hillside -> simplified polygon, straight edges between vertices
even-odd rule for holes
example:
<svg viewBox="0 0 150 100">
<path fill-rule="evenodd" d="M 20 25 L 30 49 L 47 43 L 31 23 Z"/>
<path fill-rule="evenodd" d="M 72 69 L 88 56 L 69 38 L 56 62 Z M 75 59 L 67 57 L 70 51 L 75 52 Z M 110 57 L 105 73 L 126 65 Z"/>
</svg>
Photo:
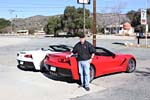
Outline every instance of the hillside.
<svg viewBox="0 0 150 100">
<path fill-rule="evenodd" d="M 24 18 L 17 18 L 13 19 L 12 24 L 13 22 L 13 30 L 15 31 L 23 29 L 34 30 L 39 30 L 44 27 L 47 23 L 50 16 L 46 16 L 39 15 L 35 16 L 34 16 L 26 18 L 22 19 Z M 103 27 L 109 25 L 115 24 L 118 23 L 118 24 L 126 21 L 130 21 L 129 20 L 126 16 L 126 14 L 120 14 L 118 15 L 110 13 L 105 14 L 97 13 L 97 24 Z M 57 14 L 56 16 L 58 16 Z M 91 15 L 92 17 L 92 14 Z"/>
<path fill-rule="evenodd" d="M 34 16 L 23 19 L 18 18 L 13 20 L 14 28 L 15 26 L 16 30 L 23 29 L 29 29 L 33 28 L 36 29 L 40 29 L 46 25 L 48 21 L 49 17 L 50 16 L 46 16 L 36 15 L 38 16 Z"/>
<path fill-rule="evenodd" d="M 125 15 L 127 14 L 119 14 L 107 13 L 105 14 L 97 13 L 97 24 L 103 27 L 109 25 L 120 24 L 124 22 L 130 22 L 129 18 Z"/>
</svg>

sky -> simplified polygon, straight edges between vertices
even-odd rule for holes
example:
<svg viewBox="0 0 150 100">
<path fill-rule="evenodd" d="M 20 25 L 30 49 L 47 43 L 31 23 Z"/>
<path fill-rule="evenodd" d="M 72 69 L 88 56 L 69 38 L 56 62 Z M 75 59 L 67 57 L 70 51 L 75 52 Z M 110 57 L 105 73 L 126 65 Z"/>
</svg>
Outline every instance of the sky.
<svg viewBox="0 0 150 100">
<path fill-rule="evenodd" d="M 84 7 L 83 6 L 82 4 L 77 4 L 77 0 L 0 0 L 0 18 L 10 19 L 11 18 L 24 18 L 37 15 L 52 16 L 52 15 L 63 14 L 63 12 L 66 6 L 75 6 L 76 8 L 80 7 Z M 141 9 L 146 7 L 146 0 L 96 0 L 97 4 L 97 12 L 100 13 L 110 13 L 115 11 L 114 8 L 120 8 L 120 12 L 122 13 L 126 13 L 131 10 L 136 10 Z M 90 9 L 91 12 L 93 12 L 93 0 L 91 0 L 91 3 L 92 4 L 84 6 L 88 9 Z M 147 5 L 149 9 L 150 7 L 150 0 L 148 0 L 148 4 Z"/>
</svg>

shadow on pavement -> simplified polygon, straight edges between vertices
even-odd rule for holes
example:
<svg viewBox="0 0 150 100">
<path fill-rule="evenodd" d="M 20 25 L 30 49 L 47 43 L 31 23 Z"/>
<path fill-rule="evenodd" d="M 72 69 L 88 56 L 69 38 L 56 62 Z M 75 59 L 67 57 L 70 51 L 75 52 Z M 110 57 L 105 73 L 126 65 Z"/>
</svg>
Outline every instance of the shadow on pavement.
<svg viewBox="0 0 150 100">
<path fill-rule="evenodd" d="M 80 84 L 80 81 L 73 80 L 71 77 L 62 77 L 56 74 L 50 73 L 42 73 L 43 75 L 49 79 L 51 79 L 57 81 L 65 82 L 70 83 L 75 83 Z"/>
<path fill-rule="evenodd" d="M 125 43 L 117 42 L 116 42 L 111 43 L 114 44 L 123 45 L 124 47 Z"/>
<path fill-rule="evenodd" d="M 31 69 L 26 69 L 19 66 L 17 66 L 17 68 L 23 71 L 32 72 L 37 72 L 35 73 L 40 72 L 43 74 L 43 75 L 49 79 L 51 79 L 57 81 L 65 82 L 70 83 L 76 83 L 80 85 L 80 81 L 74 80 L 70 77 L 62 77 L 56 74 L 47 72 L 43 72 L 39 70 Z"/>
<path fill-rule="evenodd" d="M 23 71 L 34 72 L 42 72 L 39 70 L 37 70 L 33 68 L 29 69 L 24 68 L 19 66 L 18 64 L 17 67 L 17 68 Z"/>
<path fill-rule="evenodd" d="M 135 71 L 136 75 L 139 76 L 149 77 L 150 79 L 150 68 L 146 68 L 146 71 L 138 71 L 140 70 Z"/>
<path fill-rule="evenodd" d="M 117 73 L 113 73 L 102 75 L 101 76 L 94 78 L 97 79 L 102 77 L 106 77 L 119 74 L 126 73 L 124 72 L 115 72 Z"/>
</svg>

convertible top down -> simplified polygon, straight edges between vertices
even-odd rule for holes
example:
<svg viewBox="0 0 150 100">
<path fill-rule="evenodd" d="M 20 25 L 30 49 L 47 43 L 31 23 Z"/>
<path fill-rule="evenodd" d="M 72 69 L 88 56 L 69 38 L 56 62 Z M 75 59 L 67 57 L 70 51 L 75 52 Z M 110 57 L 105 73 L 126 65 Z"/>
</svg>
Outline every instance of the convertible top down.
<svg viewBox="0 0 150 100">
<path fill-rule="evenodd" d="M 126 72 L 130 73 L 134 71 L 136 67 L 136 60 L 134 56 L 129 54 L 116 54 L 104 48 L 100 47 L 96 47 L 96 53 L 92 61 L 90 68 L 90 76 L 92 81 L 95 77 L 96 77 L 107 74 L 119 72 Z M 70 57 L 66 57 L 72 53 L 70 52 L 60 52 L 62 53 L 47 54 L 46 59 L 45 57 L 44 63 L 45 63 L 42 69 L 43 71 L 44 69 L 46 73 L 54 73 L 57 75 L 59 75 L 65 77 L 71 77 L 75 80 L 79 80 L 79 76 L 77 60 L 76 59 L 77 55 L 74 55 Z"/>
<path fill-rule="evenodd" d="M 48 54 L 52 54 L 60 52 L 70 52 L 72 49 L 72 47 L 65 45 L 50 45 L 48 49 L 40 48 L 42 49 L 27 51 L 21 51 L 17 53 L 17 57 L 18 65 L 17 64 L 18 68 L 19 68 L 23 70 L 32 71 L 40 70 L 42 65 L 43 65 L 43 61 L 46 55 Z"/>
</svg>

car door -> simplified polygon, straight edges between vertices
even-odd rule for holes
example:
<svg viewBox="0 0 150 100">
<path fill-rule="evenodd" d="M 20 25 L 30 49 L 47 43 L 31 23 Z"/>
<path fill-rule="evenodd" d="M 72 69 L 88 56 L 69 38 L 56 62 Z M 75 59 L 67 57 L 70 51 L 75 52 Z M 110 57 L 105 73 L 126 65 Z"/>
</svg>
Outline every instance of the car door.
<svg viewBox="0 0 150 100">
<path fill-rule="evenodd" d="M 116 55 L 109 51 L 105 49 L 100 48 L 95 50 L 97 51 L 96 55 L 96 58 L 95 59 L 97 60 L 98 70 L 100 70 L 99 73 L 106 74 L 113 73 L 114 72 L 118 72 L 120 69 L 120 65 L 123 59 L 122 59 Z"/>
</svg>

